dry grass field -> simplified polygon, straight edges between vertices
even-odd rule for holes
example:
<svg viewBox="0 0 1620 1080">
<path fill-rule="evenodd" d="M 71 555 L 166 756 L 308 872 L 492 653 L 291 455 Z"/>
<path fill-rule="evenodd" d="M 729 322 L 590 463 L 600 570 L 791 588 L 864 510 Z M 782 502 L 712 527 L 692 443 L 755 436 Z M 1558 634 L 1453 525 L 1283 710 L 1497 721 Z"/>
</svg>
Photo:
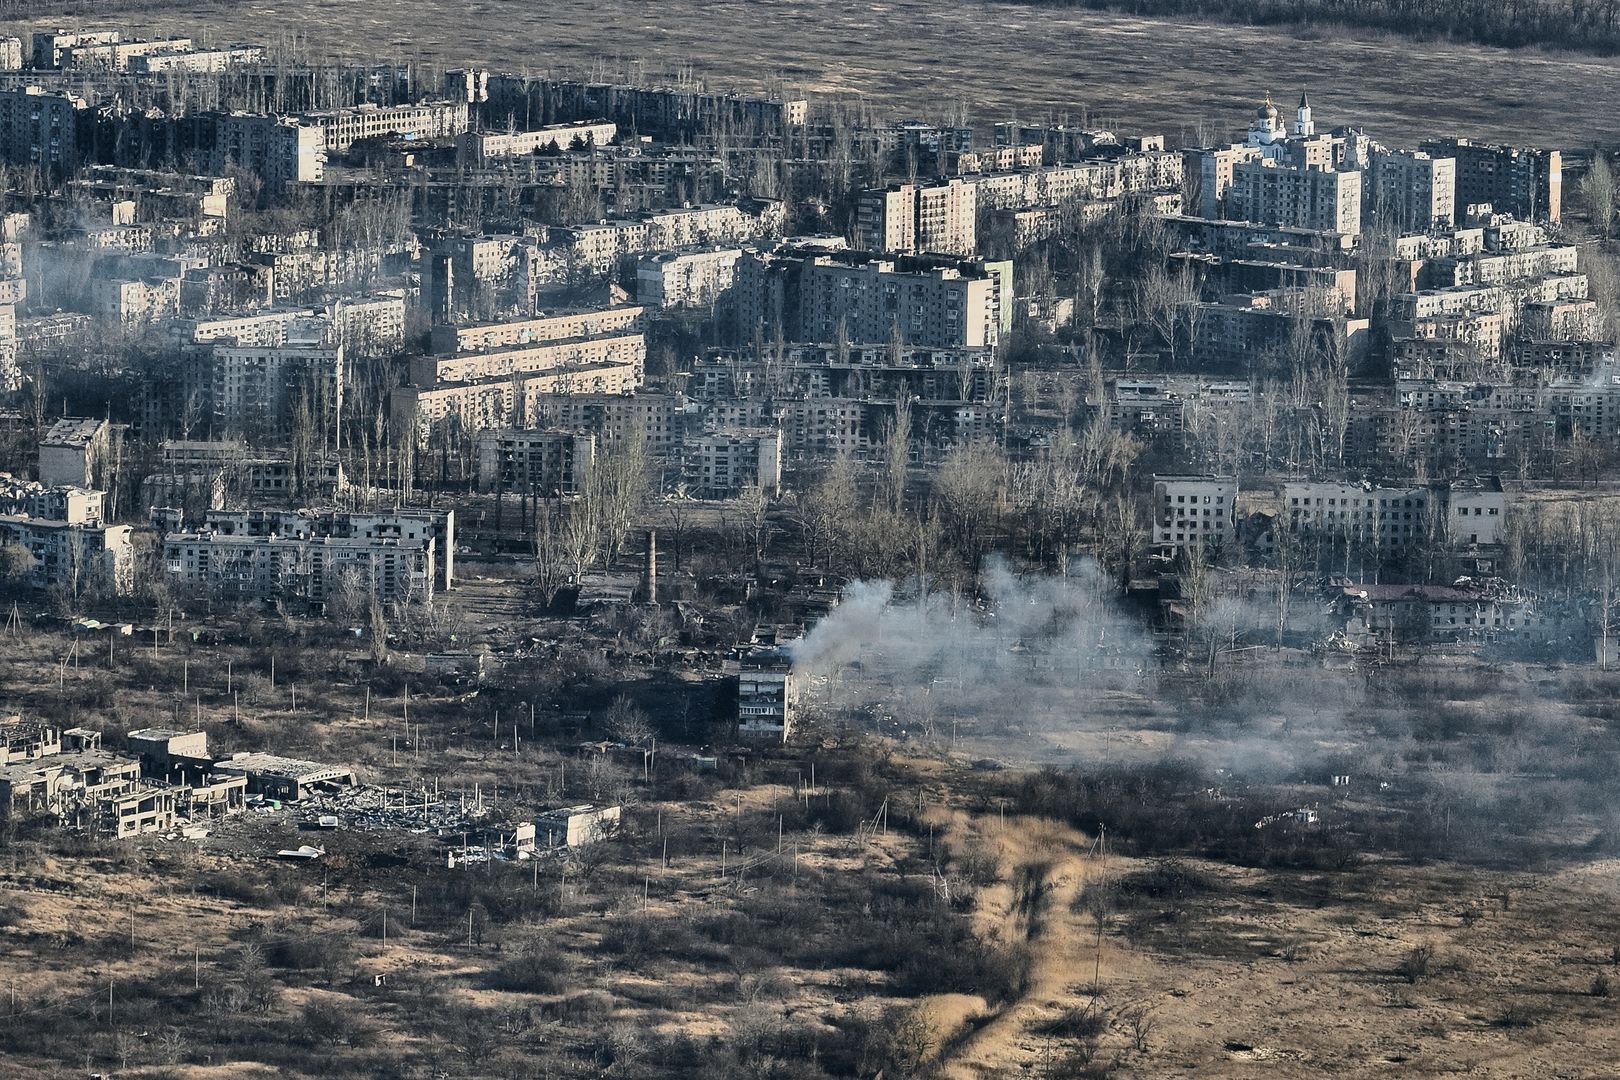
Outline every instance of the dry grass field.
<svg viewBox="0 0 1620 1080">
<path fill-rule="evenodd" d="M 1096 696 L 1087 727 L 1111 731 L 1101 749 L 1078 732 L 973 730 L 955 755 L 917 740 L 868 740 L 863 767 L 825 768 L 807 795 L 805 761 L 789 755 L 742 773 L 681 776 L 642 786 L 623 835 L 589 859 L 444 870 L 440 842 L 401 834 L 331 832 L 321 864 L 279 864 L 268 853 L 309 840 L 289 812 L 244 815 L 198 845 L 152 838 L 108 848 L 45 832 L 0 849 L 0 1032 L 8 1076 L 58 1078 L 98 1071 L 144 1079 L 412 1075 L 766 1075 L 813 1056 L 839 1075 L 872 1075 L 872 1027 L 886 1010 L 911 1074 L 977 1080 L 1010 1075 L 1221 1078 L 1416 1075 L 1607 1077 L 1620 1056 L 1620 899 L 1604 819 L 1576 799 L 1532 811 L 1444 812 L 1448 858 L 1386 848 L 1407 815 L 1435 816 L 1399 774 L 1387 796 L 1372 782 L 1393 750 L 1374 740 L 1357 748 L 1367 779 L 1347 798 L 1309 780 L 1209 797 L 1175 794 L 1195 818 L 1236 817 L 1244 834 L 1256 807 L 1321 801 L 1324 824 L 1224 858 L 1160 853 L 1161 795 L 1107 800 L 1107 845 L 1080 820 L 1073 795 L 1039 804 L 1020 775 L 965 767 L 970 755 L 1148 763 L 1173 743 L 1185 754 L 1216 746 L 1169 702 L 1123 692 Z M 357 765 L 370 781 L 407 787 L 429 772 L 453 792 L 539 790 L 559 768 L 585 769 L 565 740 L 525 740 L 521 756 L 491 738 L 483 703 L 418 685 L 410 717 L 426 726 L 427 752 L 394 761 L 398 685 L 370 699 L 336 650 L 283 648 L 274 687 L 252 647 L 137 646 L 61 668 L 67 637 L 39 630 L 9 644 L 0 666 L 18 707 L 118 730 L 141 723 L 200 720 L 223 746 L 263 746 Z M 1524 758 L 1552 768 L 1551 748 L 1607 745 L 1612 682 L 1520 666 L 1499 672 L 1472 665 L 1398 676 L 1434 680 L 1448 737 L 1426 734 L 1435 753 L 1456 754 L 1481 722 L 1512 722 Z M 1409 715 L 1404 705 L 1370 699 L 1354 705 L 1365 725 L 1386 729 Z M 1243 704 L 1256 739 L 1315 740 Z M 1349 824 L 1365 848 L 1343 862 L 1311 854 Z M 248 692 L 241 725 L 220 683 L 225 660 Z M 488 613 L 517 595 L 489 580 L 470 607 Z M 1295 692 L 1285 709 L 1297 729 L 1321 703 Z M 1349 700 L 1358 681 L 1322 675 L 1322 695 Z M 558 628 L 522 619 L 498 633 L 549 636 Z M 1503 758 L 1472 781 L 1507 780 L 1518 767 Z"/>
<path fill-rule="evenodd" d="M 1414 42 L 1337 30 L 1307 31 L 1153 20 L 1115 14 L 995 3 L 924 0 L 724 0 L 649 4 L 635 0 L 575 4 L 484 0 L 449 5 L 436 0 L 390 0 L 362 5 L 333 0 L 177 0 L 169 4 L 142 4 L 129 21 L 147 32 L 206 34 L 217 40 L 302 38 L 312 50 L 365 59 L 403 58 L 531 71 L 584 68 L 595 61 L 642 62 L 650 72 L 686 67 L 712 84 L 756 88 L 777 82 L 810 93 L 865 96 L 881 111 L 933 113 L 960 102 L 978 122 L 1055 112 L 1100 117 L 1132 130 L 1157 130 L 1192 141 L 1201 121 L 1218 131 L 1246 124 L 1247 112 L 1268 90 L 1286 100 L 1308 85 L 1319 124 L 1357 124 L 1394 142 L 1447 133 L 1576 147 L 1620 141 L 1620 61 L 1528 50 L 1511 51 L 1437 42 Z M 29 26 L 108 20 L 106 5 L 67 1 L 29 20 Z"/>
<path fill-rule="evenodd" d="M 852 1016 L 905 1009 L 918 1027 L 912 1047 L 920 1065 L 952 1080 L 1028 1075 L 1271 1077 L 1290 1080 L 1329 1076 L 1605 1077 L 1620 1054 L 1613 999 L 1592 992 L 1599 978 L 1614 979 L 1620 915 L 1612 861 L 1536 876 L 1376 861 L 1338 872 L 1300 874 L 1190 861 L 1097 856 L 1091 838 L 1057 822 L 976 811 L 955 800 L 927 811 L 930 835 L 803 838 L 797 872 L 763 867 L 746 881 L 722 876 L 718 859 L 687 850 L 671 869 L 622 845 L 584 882 L 563 884 L 549 863 L 530 913 L 465 940 L 456 910 L 413 919 L 406 893 L 426 872 L 362 873 L 359 855 L 327 868 L 274 868 L 254 859 L 142 842 L 110 858 L 54 854 L 1 867 L 0 984 L 16 990 L 16 1016 L 0 1007 L 0 1028 L 33 1048 L 10 1059 L 7 1077 L 78 1076 L 79 1052 L 40 1029 L 55 1024 L 78 1033 L 85 1066 L 148 1079 L 392 1074 L 400 1055 L 453 1068 L 452 1076 L 527 1076 L 523 1056 L 557 1051 L 621 1067 L 713 1041 L 752 1048 L 743 1065 L 764 1076 L 780 1054 L 830 1055 Z M 972 929 L 985 947 L 1027 957 L 1027 973 L 1010 997 L 956 992 L 910 996 L 848 956 L 850 939 L 886 941 L 893 912 L 850 906 L 849 888 L 927 889 L 921 866 L 935 831 L 950 864 L 972 867 Z M 666 826 L 718 840 L 731 813 L 725 798 L 659 806 Z M 1087 897 L 1099 885 L 1118 893 L 1100 939 Z M 1087 1045 L 1098 1073 L 1046 1071 Z M 767 810 L 783 790 L 743 789 L 744 812 Z M 526 886 L 483 886 L 474 878 L 467 895 L 520 896 Z M 262 1005 L 238 1005 L 230 994 L 263 985 Z M 737 937 L 760 920 L 777 928 L 761 940 Z M 1190 882 L 1179 895 L 1158 888 L 1174 874 Z M 393 912 L 386 943 L 376 921 L 384 906 Z M 1428 949 L 1425 970 L 1408 967 L 1417 948 Z M 923 764 L 928 785 L 948 779 Z M 773 940 L 799 945 L 771 956 Z M 285 1035 L 302 1022 L 311 1040 Z"/>
</svg>

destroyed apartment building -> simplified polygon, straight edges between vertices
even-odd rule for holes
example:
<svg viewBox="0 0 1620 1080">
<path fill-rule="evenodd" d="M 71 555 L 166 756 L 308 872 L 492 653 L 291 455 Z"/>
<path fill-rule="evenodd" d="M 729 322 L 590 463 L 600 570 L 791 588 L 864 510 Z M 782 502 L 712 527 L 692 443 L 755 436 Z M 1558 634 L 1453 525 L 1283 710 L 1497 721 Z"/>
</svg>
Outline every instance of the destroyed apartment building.
<svg viewBox="0 0 1620 1080">
<path fill-rule="evenodd" d="M 102 749 L 100 732 L 79 728 L 61 730 L 49 724 L 11 716 L 0 720 L 0 813 L 13 820 L 47 814 L 72 830 L 115 839 L 161 832 L 243 810 L 251 796 L 266 800 L 297 801 L 350 789 L 357 784 L 352 769 L 256 752 L 217 758 L 209 752 L 206 732 L 155 728 L 138 729 L 127 734 L 124 754 Z"/>
<path fill-rule="evenodd" d="M 761 648 L 751 646 L 739 651 L 737 658 L 727 663 L 728 675 L 735 680 L 737 693 L 736 714 L 738 738 L 754 741 L 784 743 L 791 735 L 801 690 L 801 677 L 791 670 L 791 658 L 785 648 L 777 647 Z"/>
<path fill-rule="evenodd" d="M 401 509 L 371 513 L 306 509 L 282 511 L 261 508 L 241 511 L 208 510 L 200 528 L 167 533 L 163 540 L 163 567 L 170 580 L 183 587 L 215 589 L 232 596 L 263 601 L 296 601 L 318 608 L 342 590 L 347 579 L 356 580 L 385 603 L 432 596 L 436 589 L 449 588 L 454 582 L 455 512 Z"/>
<path fill-rule="evenodd" d="M 0 724 L 6 759 L 0 766 L 0 812 L 12 820 L 41 815 L 53 816 L 68 829 L 115 839 L 173 830 L 180 821 L 212 817 L 242 808 L 242 785 L 204 770 L 191 782 L 174 783 L 151 774 L 145 757 L 132 757 L 101 749 L 101 733 L 79 728 L 60 731 L 48 725 L 14 717 Z"/>
</svg>

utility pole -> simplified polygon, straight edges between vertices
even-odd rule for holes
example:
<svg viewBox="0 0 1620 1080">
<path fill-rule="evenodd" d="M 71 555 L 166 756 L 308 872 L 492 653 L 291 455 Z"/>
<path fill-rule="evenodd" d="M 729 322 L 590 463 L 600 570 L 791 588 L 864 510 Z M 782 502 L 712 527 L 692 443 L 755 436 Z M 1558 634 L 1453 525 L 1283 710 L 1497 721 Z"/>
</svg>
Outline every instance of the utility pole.
<svg viewBox="0 0 1620 1080">
<path fill-rule="evenodd" d="M 1100 958 L 1104 919 L 1099 909 L 1096 919 L 1096 931 L 1094 963 L 1093 996 L 1100 990 Z M 1098 853 L 1101 864 L 1100 874 L 1105 880 L 1106 870 L 1106 827 L 1099 823 Z"/>
</svg>

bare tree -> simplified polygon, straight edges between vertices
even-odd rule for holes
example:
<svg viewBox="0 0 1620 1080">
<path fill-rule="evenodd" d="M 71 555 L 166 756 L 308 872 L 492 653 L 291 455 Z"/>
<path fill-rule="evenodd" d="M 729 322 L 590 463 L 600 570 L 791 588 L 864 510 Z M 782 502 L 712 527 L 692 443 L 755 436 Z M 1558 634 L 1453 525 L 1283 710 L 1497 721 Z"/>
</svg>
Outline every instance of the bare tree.
<svg viewBox="0 0 1620 1080">
<path fill-rule="evenodd" d="M 621 694 L 613 699 L 604 717 L 604 728 L 611 737 L 630 746 L 642 746 L 649 742 L 654 732 L 651 721 L 646 712 L 636 705 L 628 696 Z"/>
<path fill-rule="evenodd" d="M 912 421 L 910 398 L 902 391 L 897 394 L 893 416 L 886 426 L 884 434 L 885 469 L 883 494 L 890 511 L 897 513 L 903 511 L 908 475 Z"/>
<path fill-rule="evenodd" d="M 1605 152 L 1600 149 L 1594 149 L 1591 165 L 1580 182 L 1579 191 L 1590 219 L 1594 233 L 1601 239 L 1606 239 L 1611 235 L 1616 215 L 1616 194 L 1614 177 Z"/>
<path fill-rule="evenodd" d="M 859 510 L 854 460 L 846 453 L 840 453 L 833 458 L 816 484 L 800 496 L 798 517 L 807 558 L 812 564 L 819 560 L 831 570 L 843 565 L 848 555 L 847 541 Z"/>
<path fill-rule="evenodd" d="M 954 449 L 945 458 L 936 474 L 934 497 L 947 542 L 953 546 L 970 568 L 976 568 L 989 547 L 991 539 L 990 531 L 1004 498 L 1007 470 L 1005 457 L 996 446 L 983 443 L 972 443 Z"/>
<path fill-rule="evenodd" d="M 1238 650 L 1248 615 L 1244 602 L 1222 593 L 1219 579 L 1202 546 L 1197 545 L 1186 553 L 1180 576 L 1180 589 L 1185 611 L 1188 657 L 1198 657 L 1206 680 L 1213 680 L 1220 655 Z"/>
</svg>

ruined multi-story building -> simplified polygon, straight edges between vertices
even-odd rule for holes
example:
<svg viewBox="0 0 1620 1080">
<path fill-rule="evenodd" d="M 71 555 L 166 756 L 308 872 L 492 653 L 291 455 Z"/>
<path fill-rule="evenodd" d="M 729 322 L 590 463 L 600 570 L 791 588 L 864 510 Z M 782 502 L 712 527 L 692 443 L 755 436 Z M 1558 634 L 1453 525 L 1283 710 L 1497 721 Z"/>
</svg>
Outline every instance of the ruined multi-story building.
<svg viewBox="0 0 1620 1080">
<path fill-rule="evenodd" d="M 931 253 L 971 257 L 977 252 L 977 188 L 958 178 L 927 183 L 898 183 L 864 192 L 858 206 L 856 229 L 858 247 L 874 252 L 904 254 Z"/>
<path fill-rule="evenodd" d="M 477 486 L 480 491 L 535 492 L 544 495 L 573 495 L 583 491 L 595 459 L 597 441 L 595 435 L 574 431 L 502 429 L 482 431 L 477 438 Z"/>
<path fill-rule="evenodd" d="M 919 347 L 992 346 L 1011 328 L 1011 264 L 919 256 L 888 258 L 864 252 L 788 248 L 771 254 L 749 252 L 740 262 L 730 300 L 738 336 L 746 339 L 761 330 L 767 340 L 779 334 L 790 342 L 899 343 Z"/>
<path fill-rule="evenodd" d="M 1488 203 L 1498 211 L 1529 221 L 1560 221 L 1562 201 L 1562 154 L 1556 150 L 1524 148 L 1492 143 L 1481 143 L 1465 138 L 1446 138 L 1423 143 L 1420 149 L 1436 157 L 1450 158 L 1455 161 L 1456 202 L 1458 207 Z"/>
</svg>

